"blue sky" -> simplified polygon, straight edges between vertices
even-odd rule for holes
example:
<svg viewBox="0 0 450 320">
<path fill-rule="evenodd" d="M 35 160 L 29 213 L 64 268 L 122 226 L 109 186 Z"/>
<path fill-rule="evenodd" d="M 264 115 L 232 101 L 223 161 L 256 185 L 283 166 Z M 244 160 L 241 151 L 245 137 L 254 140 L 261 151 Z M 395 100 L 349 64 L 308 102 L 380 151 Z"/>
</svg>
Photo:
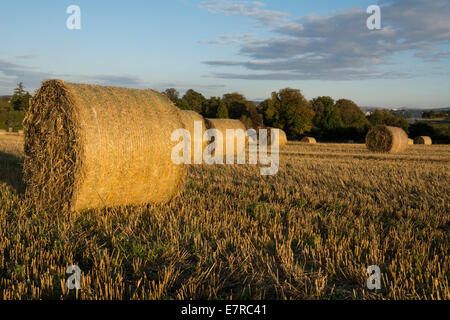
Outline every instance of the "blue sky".
<svg viewBox="0 0 450 320">
<path fill-rule="evenodd" d="M 286 87 L 300 88 L 308 99 L 321 95 L 351 99 L 363 106 L 450 107 L 450 0 L 353 0 L 333 1 L 325 0 L 307 1 L 289 0 L 245 1 L 223 0 L 110 1 L 105 0 L 37 1 L 0 1 L 0 94 L 10 94 L 17 82 L 22 81 L 30 91 L 37 88 L 43 79 L 59 78 L 69 81 L 162 90 L 173 86 L 182 93 L 191 87 L 208 97 L 236 91 L 243 93 L 250 99 L 265 99 L 274 91 Z M 370 30 L 366 27 L 367 7 L 373 4 L 381 5 L 382 30 Z M 66 29 L 67 7 L 74 4 L 81 8 L 81 30 Z"/>
</svg>

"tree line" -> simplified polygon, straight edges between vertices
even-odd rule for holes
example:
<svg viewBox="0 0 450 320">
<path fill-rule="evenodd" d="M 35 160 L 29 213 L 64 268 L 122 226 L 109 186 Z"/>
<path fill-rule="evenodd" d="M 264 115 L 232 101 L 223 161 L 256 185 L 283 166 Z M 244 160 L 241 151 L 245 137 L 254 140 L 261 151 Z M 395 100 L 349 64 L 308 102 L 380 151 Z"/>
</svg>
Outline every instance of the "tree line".
<svg viewBox="0 0 450 320">
<path fill-rule="evenodd" d="M 171 101 L 181 109 L 195 111 L 207 118 L 228 118 L 241 120 L 247 128 L 258 129 L 268 127 L 280 128 L 285 131 L 290 140 L 297 140 L 307 135 L 312 136 L 323 141 L 363 141 L 368 131 L 372 126 L 385 125 L 400 127 L 413 137 L 421 135 L 429 136 L 442 143 L 450 143 L 450 125 L 419 122 L 410 125 L 404 118 L 395 116 L 387 110 L 378 109 L 368 116 L 364 114 L 356 103 L 347 99 L 335 100 L 328 96 L 321 96 L 310 100 L 306 99 L 299 89 L 286 88 L 272 93 L 270 97 L 258 104 L 252 101 L 247 100 L 245 96 L 237 92 L 225 94 L 221 97 L 211 97 L 207 99 L 200 93 L 190 88 L 181 98 L 178 91 L 172 87 L 164 92 Z M 29 105 L 29 101 L 32 96 L 20 82 L 11 97 L 0 97 L 0 129 L 12 127 L 17 130 L 22 128 L 22 122 Z M 425 114 L 431 118 L 436 114 Z M 448 115 L 443 112 L 438 115 Z"/>
<path fill-rule="evenodd" d="M 169 88 L 164 92 L 174 104 L 182 109 L 195 111 L 208 118 L 224 118 L 239 119 L 249 128 L 259 129 L 265 127 L 279 128 L 285 131 L 289 139 L 296 140 L 306 135 L 311 135 L 324 141 L 341 141 L 352 140 L 359 141 L 363 140 L 369 129 L 373 126 L 381 124 L 400 127 L 409 133 L 410 125 L 404 118 L 397 117 L 386 110 L 377 110 L 367 118 L 356 103 L 347 99 L 335 100 L 328 96 L 322 96 L 309 100 L 305 98 L 301 91 L 297 89 L 287 88 L 272 93 L 270 97 L 257 105 L 253 101 L 249 101 L 241 93 L 231 93 L 218 97 L 205 98 L 202 94 L 190 89 L 181 98 L 177 90 L 173 88 Z"/>
<path fill-rule="evenodd" d="M 422 118 L 427 119 L 443 119 L 450 120 L 450 110 L 444 110 L 440 111 L 432 110 L 430 111 L 426 111 L 422 112 Z"/>
<path fill-rule="evenodd" d="M 25 90 L 23 84 L 19 83 L 16 89 L 15 87 L 12 97 L 0 97 L 0 129 L 6 129 L 11 127 L 17 130 L 22 128 L 22 124 L 25 114 L 28 109 L 29 105 L 29 101 L 32 96 L 29 92 Z"/>
</svg>

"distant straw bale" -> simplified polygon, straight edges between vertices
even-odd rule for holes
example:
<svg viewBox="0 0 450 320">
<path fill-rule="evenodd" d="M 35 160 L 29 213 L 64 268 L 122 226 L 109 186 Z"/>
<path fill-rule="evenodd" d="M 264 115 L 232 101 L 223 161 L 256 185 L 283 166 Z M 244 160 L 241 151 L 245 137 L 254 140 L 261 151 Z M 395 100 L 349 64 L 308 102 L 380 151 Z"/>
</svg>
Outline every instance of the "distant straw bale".
<svg viewBox="0 0 450 320">
<path fill-rule="evenodd" d="M 223 139 L 223 156 L 225 157 L 228 155 L 238 155 L 242 154 L 245 150 L 246 146 L 248 143 L 248 138 L 246 137 L 243 145 L 238 145 L 238 141 L 237 137 L 231 137 L 226 134 L 227 129 L 237 130 L 238 129 L 242 129 L 245 135 L 247 129 L 246 129 L 245 125 L 239 120 L 227 119 L 205 119 L 207 129 L 215 129 L 222 133 Z M 234 149 L 228 150 L 226 146 L 227 142 L 227 138 L 230 144 L 232 141 L 234 144 Z"/>
<path fill-rule="evenodd" d="M 310 144 L 316 144 L 317 142 L 315 138 L 313 137 L 305 137 L 301 139 L 301 143 Z"/>
<path fill-rule="evenodd" d="M 264 129 L 268 130 L 267 131 L 267 135 L 268 141 L 267 139 L 267 144 L 269 147 L 272 143 L 272 138 L 271 140 L 272 134 L 272 130 L 278 130 L 279 134 L 279 147 L 285 146 L 288 142 L 288 140 L 286 134 L 282 129 L 276 128 L 271 128 L 269 127 Z"/>
<path fill-rule="evenodd" d="M 177 129 L 184 128 L 175 106 L 163 95 L 151 90 L 141 90 L 67 83 L 59 80 L 45 81 L 32 100 L 24 122 L 25 126 L 25 144 L 24 179 L 27 184 L 26 194 L 38 208 L 47 208 L 62 211 L 168 202 L 177 192 L 184 180 L 185 170 L 184 166 L 176 165 L 171 161 L 171 152 L 176 143 L 171 141 L 171 133 Z"/>
<path fill-rule="evenodd" d="M 282 146 L 287 145 L 288 141 L 286 133 L 283 130 L 279 129 L 279 142 L 280 146 Z"/>
<path fill-rule="evenodd" d="M 402 152 L 406 150 L 408 145 L 408 137 L 404 130 L 400 128 L 388 126 L 380 125 L 372 128 L 368 133 L 366 137 L 366 145 L 369 150 L 373 152 L 390 153 L 395 153 Z"/>
<path fill-rule="evenodd" d="M 198 113 L 194 111 L 188 110 L 180 110 L 180 116 L 185 128 L 190 132 L 191 138 L 191 163 L 194 163 L 194 159 L 203 159 L 203 152 L 208 143 L 207 141 L 203 139 L 204 134 L 206 130 L 206 125 L 203 117 Z M 195 135 L 194 129 L 194 125 L 196 121 L 201 123 L 202 129 L 200 133 L 202 135 Z"/>
<path fill-rule="evenodd" d="M 414 145 L 414 140 L 409 138 L 408 139 L 408 145 Z"/>
<path fill-rule="evenodd" d="M 432 139 L 428 136 L 418 136 L 420 137 L 416 137 L 414 141 L 414 144 L 428 145 L 432 145 Z"/>
</svg>

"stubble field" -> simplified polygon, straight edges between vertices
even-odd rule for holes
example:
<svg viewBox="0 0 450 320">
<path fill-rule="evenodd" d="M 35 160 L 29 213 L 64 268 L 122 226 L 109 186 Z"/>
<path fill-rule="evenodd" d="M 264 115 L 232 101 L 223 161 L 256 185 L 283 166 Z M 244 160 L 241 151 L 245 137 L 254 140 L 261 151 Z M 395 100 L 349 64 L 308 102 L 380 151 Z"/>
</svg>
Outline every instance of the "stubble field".
<svg viewBox="0 0 450 320">
<path fill-rule="evenodd" d="M 37 211 L 29 205 L 23 195 L 24 186 L 21 182 L 23 156 L 21 138 L 0 135 L 0 299 L 369 299 L 450 299 L 449 281 L 450 213 L 450 145 L 412 146 L 404 154 L 390 155 L 371 153 L 361 144 L 329 144 L 307 145 L 292 143 L 281 149 L 280 170 L 276 176 L 262 177 L 257 166 L 193 166 L 189 168 L 185 189 L 171 204 L 88 211 L 65 214 Z M 75 264 L 82 270 L 81 290 L 69 291 L 66 286 L 66 268 Z M 368 291 L 366 268 L 371 265 L 379 265 L 382 273 L 382 290 Z"/>
</svg>

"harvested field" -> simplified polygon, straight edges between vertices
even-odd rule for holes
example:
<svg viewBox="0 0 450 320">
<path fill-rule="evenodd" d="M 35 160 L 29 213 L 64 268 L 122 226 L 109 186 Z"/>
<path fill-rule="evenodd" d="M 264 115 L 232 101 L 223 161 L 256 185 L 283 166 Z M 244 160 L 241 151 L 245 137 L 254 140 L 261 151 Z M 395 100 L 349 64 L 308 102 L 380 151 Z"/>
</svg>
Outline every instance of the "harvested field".
<svg viewBox="0 0 450 320">
<path fill-rule="evenodd" d="M 362 144 L 322 144 L 310 145 L 291 143 L 281 149 L 280 170 L 276 176 L 261 177 L 256 166 L 191 166 L 188 170 L 186 186 L 181 196 L 168 204 L 75 212 L 63 215 L 33 209 L 25 200 L 20 185 L 22 158 L 20 142 L 6 141 L 0 136 L 0 294 L 3 299 L 184 299 L 414 299 L 450 299 L 449 283 L 450 205 L 450 146 L 435 145 L 425 146 L 415 145 L 398 154 L 373 154 Z M 77 296 L 66 289 L 66 267 L 74 263 L 83 271 L 81 288 Z M 382 274 L 382 289 L 374 293 L 366 289 L 366 267 L 379 264 Z"/>
</svg>

